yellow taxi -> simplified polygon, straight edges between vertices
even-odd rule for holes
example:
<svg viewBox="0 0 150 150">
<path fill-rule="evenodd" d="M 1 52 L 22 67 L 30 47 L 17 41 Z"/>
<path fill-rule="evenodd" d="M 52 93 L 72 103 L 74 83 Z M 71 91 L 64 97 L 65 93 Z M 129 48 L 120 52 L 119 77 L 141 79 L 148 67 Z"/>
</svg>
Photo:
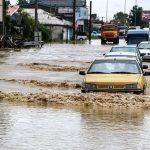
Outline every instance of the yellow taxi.
<svg viewBox="0 0 150 150">
<path fill-rule="evenodd" d="M 85 93 L 88 92 L 100 92 L 104 91 L 109 92 L 129 92 L 140 93 L 144 93 L 146 88 L 147 84 L 145 76 L 146 76 L 150 75 L 150 72 L 144 72 L 143 69 L 147 69 L 149 67 L 145 65 L 143 65 L 141 69 L 141 67 L 135 58 L 120 57 L 115 58 L 103 58 L 99 60 L 95 60 L 91 65 L 87 72 L 83 71 L 80 71 L 79 74 L 85 76 L 83 81 L 82 86 L 81 92 Z"/>
</svg>

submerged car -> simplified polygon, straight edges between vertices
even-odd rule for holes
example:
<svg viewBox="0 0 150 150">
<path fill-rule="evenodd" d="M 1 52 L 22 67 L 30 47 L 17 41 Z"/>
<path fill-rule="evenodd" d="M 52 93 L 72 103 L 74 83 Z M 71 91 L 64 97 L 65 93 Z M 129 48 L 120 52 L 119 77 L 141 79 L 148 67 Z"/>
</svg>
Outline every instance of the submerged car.
<svg viewBox="0 0 150 150">
<path fill-rule="evenodd" d="M 142 69 L 141 67 L 135 58 L 130 59 L 128 58 L 104 58 L 100 60 L 95 60 L 91 65 L 87 72 L 87 73 L 84 71 L 80 71 L 79 74 L 81 75 L 85 75 L 82 86 L 81 92 L 85 93 L 88 92 L 100 92 L 104 91 L 109 92 L 129 92 L 140 93 L 144 93 L 147 85 L 145 76 L 148 75 L 150 75 L 150 72 L 143 72 L 143 69 L 147 69 L 149 67 L 145 65 L 144 65 Z"/>
<path fill-rule="evenodd" d="M 143 56 L 143 60 L 150 60 L 150 41 L 143 41 L 145 42 L 141 42 L 138 46 L 138 48 L 140 52 Z"/>
</svg>

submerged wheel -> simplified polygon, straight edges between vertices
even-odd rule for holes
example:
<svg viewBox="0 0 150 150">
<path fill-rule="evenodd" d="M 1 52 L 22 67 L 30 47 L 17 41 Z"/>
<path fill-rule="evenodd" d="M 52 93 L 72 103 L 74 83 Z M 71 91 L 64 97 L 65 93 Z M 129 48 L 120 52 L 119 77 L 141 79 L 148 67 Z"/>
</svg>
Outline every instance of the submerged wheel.
<svg viewBox="0 0 150 150">
<path fill-rule="evenodd" d="M 115 39 L 113 43 L 115 44 L 119 44 L 119 38 Z"/>
<path fill-rule="evenodd" d="M 86 93 L 86 91 L 85 90 L 81 90 L 81 93 Z"/>
<path fill-rule="evenodd" d="M 106 44 L 106 42 L 103 38 L 101 40 L 101 44 Z"/>
</svg>

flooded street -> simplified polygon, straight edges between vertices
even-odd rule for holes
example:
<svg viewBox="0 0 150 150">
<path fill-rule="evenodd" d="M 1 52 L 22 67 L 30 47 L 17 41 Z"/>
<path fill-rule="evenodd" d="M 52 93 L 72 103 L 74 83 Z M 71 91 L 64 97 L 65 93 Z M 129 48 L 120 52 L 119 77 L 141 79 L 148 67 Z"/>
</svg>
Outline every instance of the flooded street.
<svg viewBox="0 0 150 150">
<path fill-rule="evenodd" d="M 48 149 L 59 150 L 75 150 L 101 150 L 99 149 L 106 150 L 146 150 L 150 149 L 150 143 L 149 145 L 150 135 L 150 111 L 134 110 L 119 111 L 117 110 L 107 110 L 84 108 L 72 108 L 60 106 L 46 106 L 48 105 L 38 106 L 21 105 L 6 103 L 0 103 L 0 144 L 1 150 L 44 150 Z"/>
<path fill-rule="evenodd" d="M 81 94 L 80 90 L 83 77 L 79 76 L 79 70 L 86 70 L 93 60 L 103 57 L 103 54 L 110 50 L 113 44 L 101 45 L 99 40 L 93 40 L 90 46 L 88 43 L 74 45 L 72 44 L 47 44 L 41 49 L 32 48 L 28 49 L 0 51 L 0 116 L 0 150 L 44 150 L 48 149 L 57 150 L 110 150 L 146 150 L 150 149 L 150 143 L 149 145 L 150 135 L 150 78 L 147 76 L 148 87 L 145 95 L 136 95 L 132 93 L 97 93 Z M 124 40 L 120 40 L 120 45 L 125 45 Z M 150 67 L 150 63 L 147 63 Z"/>
</svg>

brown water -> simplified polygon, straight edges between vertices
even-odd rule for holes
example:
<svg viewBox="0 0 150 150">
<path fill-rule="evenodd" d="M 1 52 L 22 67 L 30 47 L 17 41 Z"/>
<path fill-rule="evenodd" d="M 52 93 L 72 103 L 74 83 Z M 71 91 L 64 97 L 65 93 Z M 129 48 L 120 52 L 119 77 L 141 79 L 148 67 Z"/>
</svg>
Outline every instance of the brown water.
<svg viewBox="0 0 150 150">
<path fill-rule="evenodd" d="M 149 139 L 150 141 L 150 111 L 146 111 L 130 109 L 126 110 L 105 110 L 98 108 L 81 108 L 77 107 L 71 108 L 59 106 L 49 106 L 45 105 L 41 106 L 27 105 L 4 103 L 0 103 L 0 150 L 48 150 L 46 149 L 54 150 L 149 150 L 150 148 Z"/>
<path fill-rule="evenodd" d="M 149 142 L 150 138 L 150 111 L 144 110 L 140 107 L 129 107 L 131 103 L 135 106 L 136 102 L 142 102 L 133 94 L 123 94 L 125 93 L 114 94 L 88 95 L 80 94 L 80 88 L 75 86 L 82 83 L 82 77 L 78 75 L 78 70 L 87 68 L 93 60 L 98 59 L 111 48 L 111 44 L 101 46 L 99 40 L 94 40 L 90 46 L 88 43 L 75 45 L 69 44 L 58 44 L 46 45 L 41 49 L 26 49 L 18 50 L 0 51 L 0 91 L 4 92 L 0 94 L 0 150 L 81 150 L 149 150 L 150 146 Z M 102 101 L 104 102 L 108 100 L 111 103 L 128 104 L 126 108 L 120 107 L 110 107 L 112 108 L 101 107 L 95 104 Z M 55 98 L 57 104 L 53 105 L 47 102 L 34 103 L 38 98 L 43 97 L 43 93 L 47 97 L 44 99 Z M 66 98 L 70 98 L 70 101 L 80 98 L 80 104 L 85 103 L 84 107 L 75 106 L 67 104 Z M 23 103 L 18 103 L 26 94 L 30 94 L 30 98 L 33 103 Z M 148 76 L 148 89 L 144 99 L 148 102 L 150 99 L 150 79 Z M 93 103 L 89 100 L 93 99 L 96 103 L 92 106 L 89 106 L 88 102 Z M 122 39 L 119 44 L 126 44 Z M 19 92 L 14 94 L 11 92 Z M 103 101 L 103 96 L 104 96 L 105 101 Z M 10 98 L 11 103 L 8 103 Z"/>
</svg>

